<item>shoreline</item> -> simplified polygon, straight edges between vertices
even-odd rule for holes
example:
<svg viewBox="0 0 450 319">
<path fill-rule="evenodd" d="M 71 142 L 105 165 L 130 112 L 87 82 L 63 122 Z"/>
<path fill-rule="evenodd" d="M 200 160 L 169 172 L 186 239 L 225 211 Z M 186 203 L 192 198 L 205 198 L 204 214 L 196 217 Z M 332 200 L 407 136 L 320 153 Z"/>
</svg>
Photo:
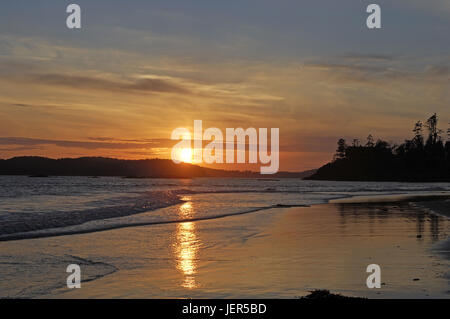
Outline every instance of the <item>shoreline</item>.
<svg viewBox="0 0 450 319">
<path fill-rule="evenodd" d="M 376 195 L 358 196 L 358 195 L 345 198 L 333 199 L 329 201 L 329 203 L 342 204 L 362 204 L 379 203 L 392 204 L 405 202 L 418 208 L 427 210 L 428 213 L 437 215 L 438 216 L 450 219 L 450 192 L 431 192 L 433 193 L 421 194 L 390 194 Z"/>
<path fill-rule="evenodd" d="M 111 178 L 138 179 L 190 179 L 213 178 L 247 179 L 271 180 L 290 179 L 300 179 L 305 181 L 328 182 L 353 182 L 376 183 L 391 182 L 409 184 L 426 183 L 424 184 L 445 183 L 449 183 L 449 180 L 430 180 L 426 179 L 408 180 L 396 179 L 376 180 L 354 179 L 312 179 L 308 177 L 299 176 L 311 170 L 304 171 L 280 171 L 274 174 L 273 178 L 259 177 L 262 175 L 257 171 L 250 171 L 250 173 L 257 175 L 241 176 L 232 175 L 228 176 L 224 175 L 212 176 L 170 176 L 165 175 L 157 176 L 135 175 L 102 175 L 90 174 L 76 175 L 66 174 L 68 175 L 60 174 L 37 174 L 25 173 L 21 174 L 13 173 L 9 174 L 5 173 L 0 173 L 0 176 L 22 176 L 32 178 L 72 177 L 103 178 L 113 177 Z M 226 172 L 237 172 L 241 174 L 245 174 L 245 171 L 222 170 Z M 208 169 L 208 167 L 202 166 L 198 167 Z M 154 159 L 144 159 L 147 160 L 156 160 Z"/>
<path fill-rule="evenodd" d="M 49 269 L 68 260 L 91 261 L 84 266 L 91 267 L 89 278 L 81 290 L 70 290 L 58 285 L 56 279 L 48 279 L 51 291 L 40 295 L 23 287 L 26 298 L 195 298 L 292 298 L 305 295 L 310 291 L 323 289 L 350 297 L 384 298 L 388 297 L 399 298 L 449 298 L 448 287 L 450 256 L 449 219 L 429 209 L 448 209 L 450 202 L 441 194 L 440 199 L 412 202 L 397 195 L 397 201 L 364 201 L 356 196 L 326 203 L 302 207 L 286 207 L 282 205 L 224 216 L 135 226 L 127 226 L 114 229 L 53 237 L 34 238 L 30 243 L 26 239 L 0 242 L 5 259 L 0 261 L 0 269 L 9 263 L 26 266 L 22 261 L 33 260 L 33 264 L 42 264 Z M 364 265 L 380 260 L 387 264 L 388 270 L 403 280 L 392 278 L 380 294 L 367 290 L 364 285 Z M 192 274 L 180 268 L 182 263 L 196 269 Z M 354 282 L 355 272 L 361 276 L 359 289 Z M 229 282 L 222 279 L 224 271 L 232 277 Z M 412 267 L 398 273 L 394 268 L 405 266 Z M 245 269 L 246 275 L 240 273 L 237 269 Z M 337 277 L 323 274 L 321 269 Z M 49 256 L 39 257 L 43 251 Z M 60 278 L 64 283 L 65 272 Z"/>
<path fill-rule="evenodd" d="M 279 203 L 274 205 L 263 207 L 258 207 L 243 211 L 208 216 L 160 221 L 142 222 L 137 222 L 126 224 L 122 224 L 95 226 L 87 229 L 72 229 L 84 225 L 89 225 L 89 221 L 79 224 L 55 228 L 47 228 L 39 230 L 0 235 L 0 242 L 4 242 L 22 240 L 66 236 L 108 231 L 116 229 L 178 223 L 199 221 L 213 219 L 218 219 L 227 217 L 254 213 L 265 210 L 276 208 L 306 207 L 323 204 L 324 203 L 305 205 L 283 204 Z M 329 204 L 359 204 L 382 203 L 391 203 L 406 202 L 415 203 L 420 202 L 429 203 L 422 208 L 428 209 L 430 213 L 434 213 L 443 217 L 450 218 L 450 192 L 443 192 L 430 192 L 426 194 L 410 194 L 412 193 L 361 195 L 344 195 L 340 198 L 328 200 Z M 130 215 L 139 215 L 148 213 L 162 208 L 174 206 L 183 202 L 182 197 L 185 193 L 178 193 L 178 200 L 166 206 L 158 207 L 145 211 L 132 214 Z M 92 220 L 93 223 L 104 220 L 109 221 L 115 221 L 114 217 L 109 218 Z M 229 194 L 239 194 L 239 192 L 223 192 Z M 198 194 L 208 194 L 208 192 L 195 193 Z M 250 191 L 247 193 L 260 193 Z M 213 194 L 220 194 L 220 192 L 216 192 Z M 125 217 L 120 215 L 118 218 Z"/>
<path fill-rule="evenodd" d="M 308 207 L 274 208 L 251 214 L 172 224 L 125 228 L 96 233 L 35 239 L 32 246 L 25 240 L 0 243 L 4 254 L 17 255 L 8 261 L 27 259 L 43 251 L 51 257 L 48 262 L 52 265 L 66 262 L 69 250 L 73 260 L 89 260 L 93 279 L 83 282 L 81 289 L 68 290 L 62 286 L 39 295 L 31 292 L 31 296 L 41 298 L 292 298 L 307 295 L 309 291 L 324 289 L 350 297 L 383 298 L 449 298 L 445 275 L 450 261 L 431 251 L 434 246 L 448 239 L 443 237 L 450 230 L 448 219 L 435 216 L 404 203 L 397 204 L 375 203 L 356 204 L 321 204 Z M 365 287 L 365 265 L 376 262 L 383 266 L 383 285 L 379 294 Z M 65 283 L 65 272 L 60 279 Z"/>
<path fill-rule="evenodd" d="M 307 295 L 309 291 L 317 289 L 326 289 L 333 293 L 341 294 L 350 297 L 381 298 L 391 297 L 398 298 L 425 298 L 429 297 L 438 298 L 449 298 L 450 296 L 445 293 L 449 286 L 445 284 L 445 279 L 440 280 L 439 277 L 435 277 L 434 272 L 430 273 L 427 269 L 430 267 L 412 266 L 416 264 L 421 265 L 427 264 L 428 254 L 436 243 L 446 241 L 442 239 L 435 242 L 434 235 L 423 233 L 421 239 L 417 238 L 415 233 L 407 235 L 403 234 L 393 234 L 402 238 L 403 244 L 388 246 L 384 242 L 374 247 L 371 240 L 371 236 L 364 232 L 360 234 L 369 237 L 364 242 L 377 252 L 373 255 L 366 251 L 365 245 L 361 245 L 361 248 L 354 248 L 348 252 L 344 247 L 337 249 L 342 251 L 345 255 L 350 253 L 349 257 L 356 254 L 361 254 L 361 260 L 357 260 L 352 262 L 349 260 L 343 264 L 339 255 L 335 257 L 334 261 L 328 265 L 305 264 L 306 270 L 311 273 L 301 280 L 295 278 L 294 273 L 284 279 L 282 286 L 285 284 L 291 286 L 290 280 L 300 284 L 295 288 L 291 287 L 285 288 L 278 287 L 280 284 L 276 278 L 280 276 L 277 270 L 274 278 L 269 280 L 275 280 L 270 284 L 263 284 L 262 292 L 254 294 L 248 294 L 245 288 L 239 288 L 242 284 L 242 280 L 251 282 L 250 286 L 261 284 L 258 273 L 273 273 L 270 269 L 277 264 L 276 269 L 292 268 L 289 272 L 293 271 L 299 275 L 295 269 L 297 269 L 297 258 L 300 263 L 305 257 L 296 257 L 286 253 L 290 251 L 297 253 L 299 252 L 291 245 L 303 247 L 302 242 L 310 242 L 310 245 L 315 246 L 319 242 L 325 242 L 317 247 L 315 252 L 311 251 L 312 247 L 308 248 L 305 256 L 308 256 L 308 251 L 319 256 L 324 256 L 331 253 L 337 248 L 329 248 L 328 240 L 335 244 L 336 239 L 334 235 L 324 233 L 320 230 L 320 237 L 314 236 L 309 239 L 304 239 L 299 241 L 286 238 L 286 233 L 303 239 L 303 235 L 297 232 L 291 233 L 296 229 L 295 225 L 301 225 L 303 222 L 300 217 L 308 215 L 315 220 L 323 211 L 339 209 L 343 205 L 329 204 L 321 204 L 308 207 L 296 208 L 292 208 L 285 210 L 275 209 L 263 212 L 265 218 L 272 218 L 273 223 L 269 223 L 257 232 L 258 234 L 253 236 L 238 245 L 215 258 L 221 259 L 223 254 L 225 259 L 231 259 L 236 266 L 228 266 L 224 269 L 246 269 L 245 272 L 251 279 L 244 279 L 239 272 L 235 274 L 239 279 L 232 279 L 230 283 L 224 282 L 221 278 L 217 286 L 225 286 L 230 288 L 221 288 L 226 290 L 230 289 L 234 292 L 218 292 L 214 285 L 210 287 L 205 287 L 200 284 L 194 287 L 188 287 L 193 279 L 200 282 L 202 281 L 201 268 L 205 272 L 206 280 L 214 282 L 225 271 L 220 263 L 214 262 L 215 266 L 209 265 L 201 265 L 201 260 L 197 266 L 199 270 L 195 274 L 189 275 L 185 275 L 180 287 L 165 288 L 169 290 L 174 289 L 173 293 L 160 291 L 160 293 L 145 295 L 145 298 L 248 298 L 293 298 Z M 400 280 L 389 274 L 384 276 L 391 279 L 383 279 L 383 288 L 382 292 L 377 292 L 369 290 L 365 286 L 365 265 L 372 263 L 379 258 L 390 264 L 395 257 L 399 252 L 402 257 L 411 261 L 410 266 L 417 270 L 397 270 L 390 265 L 386 271 L 391 272 L 402 278 Z M 135 273 L 126 271 L 122 272 L 119 270 L 118 272 L 92 283 L 93 294 L 99 297 L 103 294 L 102 290 L 106 282 L 112 282 L 116 281 L 117 287 L 116 289 L 121 290 L 121 283 L 126 284 L 133 277 L 139 278 L 148 272 L 146 271 Z M 380 208 L 386 207 L 390 210 L 395 210 L 400 212 L 400 210 L 389 204 L 374 204 L 368 203 L 359 207 L 356 212 L 361 210 L 376 211 L 379 216 L 382 228 L 387 213 Z M 333 274 L 340 276 L 341 271 L 340 268 L 346 265 L 342 271 L 350 274 L 348 278 L 339 284 L 333 284 L 333 276 L 325 275 L 320 271 L 323 267 Z M 246 219 L 248 222 L 255 219 L 257 215 L 241 215 L 240 217 L 234 218 L 225 218 L 227 223 L 240 224 Z M 212 225 L 219 225 L 217 220 L 208 220 L 196 222 L 198 228 L 207 227 L 218 227 Z M 56 296 L 59 298 L 85 297 L 86 295 L 80 291 L 75 291 Z M 441 293 L 436 292 L 427 292 L 433 285 L 431 282 L 441 282 L 443 287 L 447 286 Z M 355 281 L 350 278 L 354 276 L 359 273 L 356 277 L 361 276 L 360 285 L 357 291 L 351 284 L 348 288 L 346 281 Z M 264 260 L 270 257 L 276 259 L 267 265 L 254 264 L 252 259 L 255 258 Z M 421 253 L 412 252 L 416 249 L 421 249 L 422 244 L 414 248 L 416 244 L 422 242 L 424 239 L 428 241 L 427 248 Z M 409 212 L 412 219 L 415 214 L 421 214 L 418 211 L 410 210 L 408 204 L 400 208 Z M 353 220 L 353 205 L 344 205 L 350 215 L 345 219 Z M 140 292 L 134 292 L 131 288 L 126 290 L 134 297 L 144 297 Z M 163 274 L 160 282 L 173 281 L 175 275 L 170 275 L 165 278 Z M 390 291 L 391 286 L 406 286 L 403 291 L 398 290 Z M 442 263 L 441 265 L 433 266 L 443 272 L 446 270 Z M 342 239 L 350 245 L 355 245 L 352 241 L 348 242 L 345 235 Z M 122 297 L 125 295 L 116 295 L 113 291 L 111 297 Z M 399 259 L 396 263 L 400 265 L 404 263 L 403 259 Z M 317 283 L 303 286 L 301 286 L 309 281 Z M 188 286 L 184 287 L 185 281 L 187 277 Z M 288 264 L 280 263 L 280 258 L 286 262 Z M 336 262 L 342 266 L 331 266 Z M 273 287 L 274 290 L 279 292 L 275 293 L 268 287 Z M 405 253 L 404 249 L 411 252 L 404 256 Z M 250 251 L 252 256 L 244 256 Z M 156 289 L 164 288 L 164 287 L 153 287 Z M 413 288 L 422 285 L 423 288 Z M 218 252 L 211 254 L 215 257 Z M 417 254 L 421 257 L 417 260 Z M 417 277 L 420 281 L 414 281 Z M 426 285 L 430 282 L 430 288 Z M 412 248 L 407 248 L 410 244 Z M 285 250 L 285 252 L 280 252 L 280 250 Z M 398 287 L 393 289 L 403 289 Z M 128 231 L 133 232 L 132 228 Z M 90 292 L 87 296 L 91 297 Z M 433 258 L 439 258 L 437 255 Z M 384 261 L 379 263 L 383 265 Z M 344 256 L 344 260 L 348 259 Z M 319 278 L 322 276 L 326 278 Z"/>
<path fill-rule="evenodd" d="M 267 207 L 259 207 L 242 212 L 228 213 L 211 216 L 173 220 L 136 223 L 131 224 L 113 225 L 101 228 L 81 230 L 61 230 L 61 228 L 65 228 L 67 227 L 56 228 L 55 232 L 49 234 L 45 233 L 41 234 L 37 231 L 7 235 L 0 235 L 0 242 L 16 241 L 23 240 L 55 237 L 77 235 L 102 232 L 125 228 L 140 227 L 158 225 L 173 224 L 191 222 L 196 222 L 206 220 L 218 219 L 235 216 L 254 213 L 265 210 L 276 208 L 308 207 L 308 205 L 284 205 L 279 204 Z M 150 210 L 146 212 L 134 214 L 135 215 L 151 212 Z M 176 203 L 166 207 L 174 206 L 180 203 Z M 42 231 L 47 231 L 52 229 L 45 229 Z M 154 210 L 160 209 L 158 208 Z"/>
</svg>

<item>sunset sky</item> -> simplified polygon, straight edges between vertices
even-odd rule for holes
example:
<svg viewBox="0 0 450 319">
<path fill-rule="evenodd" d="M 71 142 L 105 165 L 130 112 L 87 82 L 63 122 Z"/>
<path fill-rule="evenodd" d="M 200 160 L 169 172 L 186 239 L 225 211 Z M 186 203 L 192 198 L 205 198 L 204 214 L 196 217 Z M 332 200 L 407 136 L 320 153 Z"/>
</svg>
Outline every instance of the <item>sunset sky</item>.
<svg viewBox="0 0 450 319">
<path fill-rule="evenodd" d="M 446 129 L 450 120 L 450 0 L 347 1 L 268 1 L 264 0 L 246 1 L 169 1 L 41 1 L 3 0 L 0 15 L 0 158 L 29 155 L 53 157 L 103 156 L 130 159 L 169 158 L 171 147 L 176 142 L 170 140 L 172 130 L 178 127 L 192 128 L 194 120 L 203 120 L 203 127 L 234 128 L 280 128 L 280 170 L 299 171 L 318 167 L 331 159 L 339 137 L 365 139 L 369 134 L 398 143 L 411 135 L 414 122 L 425 119 L 435 112 L 439 114 L 441 128 Z M 382 30 L 369 30 L 366 26 L 366 6 L 374 1 L 382 7 Z M 82 10 L 82 29 L 73 31 L 66 27 L 66 5 L 78 3 Z"/>
</svg>

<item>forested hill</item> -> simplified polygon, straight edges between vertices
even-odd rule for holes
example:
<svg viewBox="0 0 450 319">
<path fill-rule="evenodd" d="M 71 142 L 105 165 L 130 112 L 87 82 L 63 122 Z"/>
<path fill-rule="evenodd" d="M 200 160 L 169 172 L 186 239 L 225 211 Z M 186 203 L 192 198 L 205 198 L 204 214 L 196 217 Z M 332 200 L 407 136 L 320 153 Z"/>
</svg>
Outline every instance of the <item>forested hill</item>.
<svg viewBox="0 0 450 319">
<path fill-rule="evenodd" d="M 204 177 L 243 177 L 256 178 L 269 177 L 300 178 L 311 175 L 314 171 L 308 172 L 279 172 L 273 175 L 262 175 L 258 172 L 242 171 L 233 171 L 213 169 L 185 163 L 175 164 L 171 160 L 163 159 L 133 160 L 123 160 L 110 158 L 96 157 L 53 159 L 42 157 L 27 156 L 25 157 L 16 157 L 5 160 L 0 160 L 0 175 L 26 175 L 38 177 L 53 176 L 119 176 L 137 178 L 181 178 Z"/>
<path fill-rule="evenodd" d="M 421 182 L 450 182 L 450 129 L 447 129 L 446 133 L 438 128 L 438 118 L 435 113 L 423 124 L 420 120 L 414 125 L 412 138 L 399 145 L 391 145 L 387 142 L 382 140 L 374 141 L 372 135 L 368 135 L 367 142 L 363 145 L 357 140 L 353 140 L 350 147 L 343 138 L 338 141 L 338 147 L 332 161 L 322 167 L 308 179 L 319 180 L 364 181 L 398 181 Z M 442 137 L 446 135 L 447 141 Z"/>
</svg>

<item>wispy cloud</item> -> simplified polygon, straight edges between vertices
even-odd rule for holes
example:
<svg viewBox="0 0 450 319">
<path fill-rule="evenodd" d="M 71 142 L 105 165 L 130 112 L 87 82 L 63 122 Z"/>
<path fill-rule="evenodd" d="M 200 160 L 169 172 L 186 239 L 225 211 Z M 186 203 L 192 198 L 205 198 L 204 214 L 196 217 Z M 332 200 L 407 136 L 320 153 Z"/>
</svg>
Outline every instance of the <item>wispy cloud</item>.
<svg viewBox="0 0 450 319">
<path fill-rule="evenodd" d="M 376 83 L 380 85 L 384 85 L 389 86 L 392 81 L 402 81 L 406 80 L 425 81 L 437 81 L 441 80 L 443 76 L 448 76 L 450 73 L 450 68 L 445 65 L 432 65 L 424 66 L 420 69 L 410 69 L 396 65 L 384 64 L 379 64 L 361 63 L 357 64 L 347 63 L 328 63 L 310 63 L 305 65 L 305 68 L 327 76 L 323 78 L 326 81 L 349 82 L 364 84 Z"/>
<path fill-rule="evenodd" d="M 0 137 L 0 145 L 13 145 L 17 146 L 26 147 L 42 145 L 51 145 L 68 148 L 81 148 L 90 150 L 99 149 L 115 149 L 119 150 L 128 149 L 149 149 L 157 147 L 160 147 L 164 140 L 160 139 L 152 141 L 148 141 L 144 143 L 128 142 L 107 142 L 79 141 L 62 140 L 40 139 L 34 138 L 16 137 Z"/>
<path fill-rule="evenodd" d="M 428 66 L 426 69 L 426 74 L 430 76 L 441 77 L 450 77 L 450 66 L 444 65 L 434 65 L 432 66 Z"/>
<path fill-rule="evenodd" d="M 99 77 L 87 76 L 75 76 L 60 74 L 39 74 L 31 77 L 30 80 L 31 81 L 41 84 L 60 86 L 64 86 L 77 89 L 88 89 L 113 91 L 118 90 L 128 92 L 145 92 L 150 93 L 154 92 L 165 93 L 179 93 L 188 94 L 189 90 L 174 82 L 164 79 L 154 79 L 150 78 L 144 79 L 134 79 L 126 81 L 121 81 L 105 79 Z"/>
<path fill-rule="evenodd" d="M 347 53 L 343 55 L 342 54 L 341 58 L 347 60 L 356 61 L 360 62 L 361 61 L 378 62 L 382 62 L 393 61 L 397 59 L 397 56 L 393 55 L 385 54 L 372 54 L 352 53 Z"/>
</svg>

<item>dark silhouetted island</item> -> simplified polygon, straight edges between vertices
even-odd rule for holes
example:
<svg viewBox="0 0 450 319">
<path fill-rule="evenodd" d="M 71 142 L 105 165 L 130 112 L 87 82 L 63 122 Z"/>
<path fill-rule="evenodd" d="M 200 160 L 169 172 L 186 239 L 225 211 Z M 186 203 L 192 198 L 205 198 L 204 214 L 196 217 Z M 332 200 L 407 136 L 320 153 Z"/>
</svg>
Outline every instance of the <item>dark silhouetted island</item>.
<svg viewBox="0 0 450 319">
<path fill-rule="evenodd" d="M 184 163 L 176 164 L 170 160 L 164 159 L 130 160 L 126 160 L 98 157 L 67 158 L 59 159 L 53 159 L 42 157 L 27 156 L 23 157 L 16 157 L 9 159 L 0 160 L 0 175 L 27 175 L 31 177 L 66 176 L 118 176 L 130 178 L 183 178 L 206 177 L 234 177 L 261 178 L 266 176 L 272 178 L 303 178 L 309 176 L 315 172 L 314 170 L 302 172 L 281 172 L 271 175 L 262 175 L 258 172 L 246 171 L 231 171 L 207 168 L 196 165 Z"/>
<path fill-rule="evenodd" d="M 394 145 L 382 140 L 374 141 L 372 135 L 368 136 L 366 145 L 361 145 L 358 140 L 354 140 L 351 146 L 347 146 L 345 139 L 340 139 L 333 161 L 319 168 L 316 173 L 306 179 L 319 180 L 360 181 L 394 181 L 417 182 L 450 182 L 450 129 L 447 130 L 448 139 L 445 144 L 441 135 L 443 131 L 437 128 L 438 118 L 435 113 L 424 124 L 420 121 L 416 122 L 413 131 L 415 136 L 399 145 Z M 427 130 L 426 141 L 423 135 L 423 126 Z"/>
</svg>

